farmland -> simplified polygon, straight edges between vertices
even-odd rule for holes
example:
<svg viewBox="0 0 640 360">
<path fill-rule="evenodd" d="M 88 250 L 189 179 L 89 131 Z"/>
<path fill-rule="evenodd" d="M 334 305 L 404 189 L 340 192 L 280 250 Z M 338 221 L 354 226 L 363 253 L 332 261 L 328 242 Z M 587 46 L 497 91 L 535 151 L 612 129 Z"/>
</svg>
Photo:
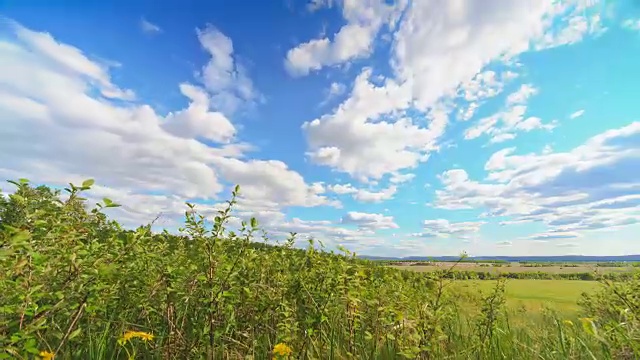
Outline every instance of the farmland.
<svg viewBox="0 0 640 360">
<path fill-rule="evenodd" d="M 558 274 L 582 273 L 589 272 L 607 273 L 628 272 L 633 270 L 634 266 L 624 266 L 610 267 L 598 266 L 593 263 L 548 264 L 543 264 L 546 266 L 534 266 L 538 264 L 532 264 L 510 263 L 506 264 L 484 263 L 469 263 L 461 262 L 456 264 L 455 268 L 461 271 L 477 271 L 488 272 L 497 274 L 501 273 L 518 272 L 537 272 L 541 271 L 549 273 Z M 454 264 L 450 262 L 434 262 L 427 265 L 422 265 L 422 263 L 409 263 L 401 265 L 391 265 L 392 267 L 407 270 L 421 272 L 430 272 L 440 270 L 446 270 Z"/>
<path fill-rule="evenodd" d="M 523 309 L 529 312 L 541 312 L 543 309 L 548 308 L 570 316 L 576 315 L 579 310 L 578 301 L 583 293 L 593 294 L 603 286 L 597 281 L 552 280 L 510 279 L 505 283 L 505 290 L 506 304 L 509 309 L 516 311 Z M 487 294 L 495 287 L 496 281 L 467 280 L 455 281 L 454 287 L 454 291 L 461 292 Z"/>
<path fill-rule="evenodd" d="M 583 293 L 592 294 L 603 286 L 598 282 L 560 279 L 509 279 L 505 285 L 506 306 L 515 313 L 521 313 L 517 317 L 522 317 L 521 312 L 538 313 L 546 309 L 554 310 L 569 316 L 575 316 L 580 308 L 578 302 Z M 449 262 L 432 262 L 427 265 L 419 263 L 409 263 L 401 265 L 391 265 L 392 268 L 423 273 L 446 271 L 453 268 L 460 272 L 487 272 L 498 276 L 510 273 L 523 273 L 532 275 L 541 272 L 547 274 L 576 274 L 587 273 L 612 274 L 631 273 L 636 267 L 624 264 L 617 266 L 604 266 L 591 263 L 540 264 L 536 263 L 498 263 L 464 262 L 455 263 Z M 496 280 L 457 280 L 453 286 L 454 292 L 462 293 L 471 298 L 480 296 L 489 292 L 496 284 Z"/>
</svg>

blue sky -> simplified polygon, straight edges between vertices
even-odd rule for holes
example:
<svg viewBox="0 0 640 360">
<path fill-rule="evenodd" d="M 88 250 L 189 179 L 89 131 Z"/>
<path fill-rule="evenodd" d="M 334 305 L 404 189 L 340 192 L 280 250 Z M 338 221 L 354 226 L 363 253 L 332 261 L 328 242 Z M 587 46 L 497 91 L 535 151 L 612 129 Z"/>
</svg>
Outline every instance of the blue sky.
<svg viewBox="0 0 640 360">
<path fill-rule="evenodd" d="M 23 178 L 55 186 L 95 177 L 94 198 L 108 197 L 123 205 L 110 214 L 129 226 L 148 222 L 162 213 L 158 226 L 177 230 L 188 201 L 195 202 L 202 213 L 212 216 L 237 183 L 242 192 L 231 226 L 254 215 L 275 240 L 292 231 L 322 240 L 331 248 L 340 244 L 362 255 L 455 255 L 465 250 L 472 255 L 543 255 L 566 254 L 610 255 L 640 253 L 640 110 L 636 103 L 640 56 L 640 8 L 634 1 L 483 1 L 334 0 L 284 1 L 199 1 L 190 3 L 142 1 L 121 2 L 71 1 L 56 5 L 42 1 L 0 2 L 0 178 Z"/>
</svg>

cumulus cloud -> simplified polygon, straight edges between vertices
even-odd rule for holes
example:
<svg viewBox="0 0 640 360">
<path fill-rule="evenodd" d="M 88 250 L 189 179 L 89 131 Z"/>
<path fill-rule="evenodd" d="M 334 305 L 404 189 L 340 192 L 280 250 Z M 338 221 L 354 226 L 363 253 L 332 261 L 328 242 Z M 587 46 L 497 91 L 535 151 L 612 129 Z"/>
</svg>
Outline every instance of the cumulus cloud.
<svg viewBox="0 0 640 360">
<path fill-rule="evenodd" d="M 457 90 L 457 94 L 469 103 L 465 109 L 461 107 L 458 112 L 458 119 L 466 121 L 472 118 L 476 111 L 483 102 L 502 93 L 505 84 L 518 77 L 518 74 L 510 70 L 504 71 L 499 74 L 492 70 L 488 70 L 477 73 L 471 80 L 462 83 Z"/>
<path fill-rule="evenodd" d="M 480 227 L 486 223 L 482 221 L 476 222 L 471 221 L 463 222 L 451 222 L 446 219 L 436 219 L 434 220 L 424 220 L 423 225 L 426 234 L 432 234 L 438 237 L 449 237 L 453 236 L 463 238 L 467 237 L 480 231 Z"/>
<path fill-rule="evenodd" d="M 484 166 L 488 176 L 482 181 L 471 180 L 465 170 L 453 169 L 445 172 L 440 176 L 444 188 L 436 191 L 436 207 L 448 209 L 484 209 L 487 217 L 511 217 L 508 223 L 539 222 L 546 224 L 552 233 L 537 235 L 538 238 L 569 237 L 578 232 L 618 228 L 640 222 L 640 211 L 637 194 L 640 188 L 640 178 L 634 169 L 640 168 L 640 122 L 635 122 L 618 129 L 613 129 L 593 137 L 569 152 L 515 155 L 515 148 L 506 148 L 493 154 Z"/>
<path fill-rule="evenodd" d="M 517 136 L 515 132 L 522 131 L 531 131 L 535 129 L 545 129 L 549 130 L 555 128 L 555 123 L 544 124 L 540 118 L 532 116 L 526 117 L 527 109 L 526 102 L 532 96 L 538 93 L 538 89 L 529 84 L 522 84 L 519 89 L 507 96 L 505 108 L 493 115 L 480 119 L 476 124 L 465 131 L 465 139 L 474 139 L 484 135 L 491 136 L 490 143 L 498 143 L 513 139 Z"/>
<path fill-rule="evenodd" d="M 229 119 L 228 120 L 222 112 L 209 112 L 210 102 L 208 94 L 202 89 L 186 83 L 180 85 L 180 89 L 183 94 L 191 100 L 188 108 L 174 113 L 169 113 L 166 117 L 163 127 L 172 134 L 186 138 L 194 138 L 199 136 L 212 141 L 229 143 L 236 134 L 236 129 Z"/>
<path fill-rule="evenodd" d="M 379 179 L 386 174 L 407 168 L 413 168 L 420 162 L 427 159 L 426 154 L 436 147 L 435 140 L 443 133 L 447 118 L 446 114 L 434 112 L 428 127 L 424 127 L 407 116 L 395 121 L 386 121 L 379 119 L 380 116 L 407 107 L 410 99 L 409 89 L 396 84 L 391 80 L 387 80 L 383 86 L 376 86 L 369 81 L 371 70 L 367 68 L 356 80 L 350 98 L 338 107 L 333 114 L 328 114 L 309 122 L 305 122 L 302 127 L 308 140 L 310 150 L 307 154 L 314 162 L 340 170 L 360 179 Z"/>
<path fill-rule="evenodd" d="M 394 221 L 393 216 L 386 216 L 382 214 L 368 213 L 358 212 L 352 211 L 343 216 L 341 222 L 344 224 L 352 224 L 356 225 L 362 229 L 393 229 L 399 227 Z"/>
<path fill-rule="evenodd" d="M 398 173 L 393 173 L 390 178 L 389 181 L 392 183 L 397 184 L 401 184 L 407 182 L 409 182 L 415 178 L 415 174 L 408 173 L 404 174 Z"/>
<path fill-rule="evenodd" d="M 393 198 L 397 190 L 397 186 L 392 185 L 385 189 L 374 191 L 355 187 L 350 184 L 336 184 L 328 186 L 328 190 L 340 195 L 351 194 L 354 200 L 366 203 L 379 203 Z"/>
<path fill-rule="evenodd" d="M 330 86 L 328 92 L 328 96 L 332 97 L 342 95 L 346 91 L 346 87 L 345 85 L 341 83 L 333 82 Z"/>
<path fill-rule="evenodd" d="M 577 2 L 573 3 L 569 2 L 563 3 L 557 2 L 552 13 L 556 17 L 547 19 L 548 22 L 556 21 L 563 25 L 552 27 L 535 43 L 535 49 L 540 50 L 566 45 L 570 45 L 582 41 L 587 35 L 598 36 L 604 33 L 606 29 L 602 24 L 600 14 L 589 14 L 589 7 L 596 5 L 595 3 L 583 2 Z"/>
<path fill-rule="evenodd" d="M 338 108 L 303 125 L 309 148 L 307 155 L 314 162 L 348 174 L 359 180 L 379 179 L 386 174 L 415 167 L 429 158 L 429 154 L 438 148 L 438 142 L 444 133 L 452 110 L 451 99 L 461 96 L 476 100 L 458 116 L 463 119 L 470 119 L 482 100 L 500 92 L 503 83 L 515 77 L 515 73 L 508 71 L 500 75 L 482 71 L 492 62 L 510 60 L 519 54 L 530 50 L 548 34 L 551 28 L 558 28 L 553 20 L 577 9 L 576 4 L 562 5 L 538 1 L 519 1 L 506 3 L 500 0 L 490 0 L 482 2 L 433 0 L 400 3 L 393 12 L 401 8 L 402 16 L 392 23 L 396 30 L 392 36 L 390 65 L 394 76 L 373 82 L 371 69 L 366 69 L 355 79 L 351 94 Z M 520 103 L 532 88 L 524 88 L 520 98 L 514 97 L 502 114 L 481 120 L 476 129 L 468 136 L 477 137 L 485 131 L 492 131 L 492 142 L 499 142 L 514 138 L 516 131 L 529 131 L 554 127 L 553 123 L 546 124 L 536 117 L 523 118 L 526 107 Z M 323 60 L 324 49 L 330 48 L 328 38 L 303 44 L 294 50 L 300 53 L 297 71 L 304 73 L 334 62 Z M 345 52 L 345 59 L 356 53 L 360 56 L 369 56 L 369 41 L 361 41 L 363 48 L 354 53 Z M 505 124 L 498 129 L 499 122 Z"/>
<path fill-rule="evenodd" d="M 514 56 L 528 49 L 531 42 L 544 35 L 544 31 L 552 25 L 544 22 L 554 9 L 551 2 L 531 1 L 506 2 L 498 0 L 490 0 L 479 3 L 475 1 L 415 1 L 406 11 L 399 29 L 394 38 L 394 64 L 397 75 L 401 80 L 409 82 L 418 108 L 425 108 L 434 104 L 444 95 L 450 94 L 461 84 L 471 79 L 478 73 L 492 60 Z"/>
<path fill-rule="evenodd" d="M 307 183 L 302 176 L 280 161 L 268 160 L 242 160 L 243 153 L 253 147 L 236 139 L 236 130 L 231 121 L 215 109 L 211 95 L 202 88 L 185 83 L 180 86 L 181 91 L 190 101 L 186 109 L 171 112 L 165 116 L 159 114 L 149 105 L 123 101 L 126 96 L 115 96 L 119 101 L 112 101 L 115 95 L 128 93 L 113 84 L 107 68 L 88 58 L 78 48 L 57 42 L 49 33 L 37 33 L 15 24 L 13 39 L 0 39 L 0 110 L 0 165 L 0 178 L 26 177 L 43 184 L 64 185 L 71 181 L 77 183 L 87 178 L 95 178 L 102 192 L 125 204 L 119 212 L 138 223 L 151 220 L 160 212 L 177 217 L 184 208 L 177 205 L 192 198 L 201 202 L 219 199 L 227 185 L 240 184 L 244 203 L 254 209 L 278 211 L 288 206 L 340 206 L 339 202 L 324 197 L 321 185 Z M 205 145 L 200 139 L 209 140 L 219 145 Z M 231 85 L 209 90 L 224 91 Z"/>
<path fill-rule="evenodd" d="M 197 36 L 201 46 L 212 57 L 203 68 L 199 75 L 207 90 L 212 94 L 212 104 L 226 114 L 232 114 L 240 105 L 247 104 L 262 100 L 262 95 L 255 89 L 246 69 L 235 57 L 232 40 L 215 27 L 209 24 L 204 29 L 197 29 Z"/>
<path fill-rule="evenodd" d="M 13 21 L 7 21 L 8 28 L 22 45 L 22 51 L 29 51 L 35 57 L 41 57 L 47 59 L 49 66 L 56 68 L 56 71 L 66 75 L 78 77 L 86 81 L 91 85 L 97 87 L 103 97 L 113 99 L 130 100 L 134 99 L 135 95 L 132 90 L 125 89 L 121 89 L 112 83 L 108 65 L 99 63 L 88 58 L 83 52 L 76 48 L 56 41 L 50 34 L 42 32 L 34 32 Z M 19 81 L 15 77 L 26 74 L 13 74 L 14 80 Z M 39 82 L 34 82 L 32 86 L 35 87 L 39 86 Z M 9 43 L 5 48 L 5 50 L 11 51 Z M 76 84 L 78 86 L 82 88 L 83 84 Z M 31 78 L 31 80 L 39 80 L 36 78 Z M 10 69 L 3 66 L 4 70 Z M 5 74 L 6 77 L 12 74 Z"/>
<path fill-rule="evenodd" d="M 285 66 L 289 73 L 295 76 L 302 76 L 321 69 L 326 66 L 339 65 L 355 59 L 369 56 L 372 51 L 375 38 L 382 26 L 386 24 L 391 27 L 408 1 L 404 0 L 399 0 L 395 6 L 389 5 L 384 0 L 370 0 L 366 1 L 352 0 L 343 0 L 340 4 L 342 8 L 342 15 L 346 23 L 331 39 L 327 37 L 307 41 L 289 50 L 286 57 Z M 317 1 L 312 3 L 311 8 L 316 9 L 323 6 L 327 3 Z"/>
</svg>

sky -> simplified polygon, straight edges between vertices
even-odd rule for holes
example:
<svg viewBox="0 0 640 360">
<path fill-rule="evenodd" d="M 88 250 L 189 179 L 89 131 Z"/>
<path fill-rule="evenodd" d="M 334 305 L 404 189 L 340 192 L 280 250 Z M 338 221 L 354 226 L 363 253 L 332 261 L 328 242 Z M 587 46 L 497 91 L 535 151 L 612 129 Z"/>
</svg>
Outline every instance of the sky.
<svg viewBox="0 0 640 360">
<path fill-rule="evenodd" d="M 24 178 L 56 188 L 92 177 L 97 182 L 88 195 L 93 203 L 105 196 L 123 206 L 106 212 L 129 227 L 145 224 L 160 216 L 154 227 L 176 231 L 183 222 L 187 201 L 210 219 L 223 206 L 235 184 L 241 188 L 230 224 L 231 228 L 254 216 L 274 241 L 298 232 L 301 243 L 313 237 L 332 249 L 340 245 L 361 255 L 396 256 L 479 255 L 615 255 L 640 253 L 640 109 L 637 102 L 640 71 L 640 4 L 636 1 L 573 0 L 433 0 L 113 1 L 0 1 L 0 179 Z M 10 183 L 0 184 L 4 194 L 12 192 Z"/>
</svg>

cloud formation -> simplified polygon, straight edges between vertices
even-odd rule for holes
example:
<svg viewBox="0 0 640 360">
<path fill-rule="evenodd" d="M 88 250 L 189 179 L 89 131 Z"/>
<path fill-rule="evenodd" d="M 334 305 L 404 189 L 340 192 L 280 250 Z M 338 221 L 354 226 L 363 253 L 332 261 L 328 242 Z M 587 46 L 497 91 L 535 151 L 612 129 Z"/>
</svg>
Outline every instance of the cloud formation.
<svg viewBox="0 0 640 360">
<path fill-rule="evenodd" d="M 483 209 L 486 217 L 510 217 L 502 224 L 511 224 L 525 222 L 539 222 L 545 224 L 555 233 L 538 235 L 533 238 L 544 239 L 576 237 L 575 232 L 617 228 L 635 224 L 640 221 L 640 211 L 637 194 L 640 189 L 640 178 L 633 169 L 640 168 L 640 122 L 635 122 L 621 128 L 609 130 L 591 138 L 581 145 L 567 152 L 515 155 L 515 148 L 505 148 L 493 154 L 485 164 L 485 170 L 489 173 L 483 181 L 472 180 L 464 169 L 446 170 L 440 177 L 444 188 L 436 191 L 436 206 L 445 209 Z"/>
<path fill-rule="evenodd" d="M 241 185 L 244 197 L 250 202 L 270 204 L 274 210 L 289 206 L 340 206 L 320 193 L 324 190 L 306 182 L 302 176 L 278 160 L 241 160 L 245 152 L 253 146 L 237 140 L 235 125 L 216 109 L 215 97 L 242 84 L 250 84 L 249 80 L 208 87 L 213 96 L 202 88 L 186 83 L 180 84 L 180 90 L 190 101 L 186 108 L 161 116 L 150 105 L 115 101 L 131 98 L 126 90 L 121 90 L 111 82 L 108 68 L 89 59 L 78 48 L 56 42 L 48 33 L 38 33 L 15 25 L 15 41 L 0 40 L 0 115 L 0 164 L 0 176 L 4 178 L 26 177 L 44 183 L 63 185 L 71 181 L 78 182 L 86 178 L 97 178 L 105 192 L 151 204 L 148 211 L 132 202 L 122 210 L 137 221 L 143 218 L 132 215 L 137 212 L 149 221 L 161 210 L 165 211 L 188 199 L 217 199 L 228 183 Z M 201 38 L 215 57 L 212 63 L 217 66 L 229 61 L 229 48 L 212 46 L 224 35 L 200 31 Z M 206 145 L 199 139 L 205 139 L 214 143 Z M 149 192 L 163 193 L 157 196 L 149 196 Z M 178 216 L 181 210 L 170 212 Z"/>
<path fill-rule="evenodd" d="M 162 29 L 157 25 L 143 18 L 140 21 L 140 27 L 143 32 L 149 34 L 157 34 L 162 32 Z"/>
</svg>

